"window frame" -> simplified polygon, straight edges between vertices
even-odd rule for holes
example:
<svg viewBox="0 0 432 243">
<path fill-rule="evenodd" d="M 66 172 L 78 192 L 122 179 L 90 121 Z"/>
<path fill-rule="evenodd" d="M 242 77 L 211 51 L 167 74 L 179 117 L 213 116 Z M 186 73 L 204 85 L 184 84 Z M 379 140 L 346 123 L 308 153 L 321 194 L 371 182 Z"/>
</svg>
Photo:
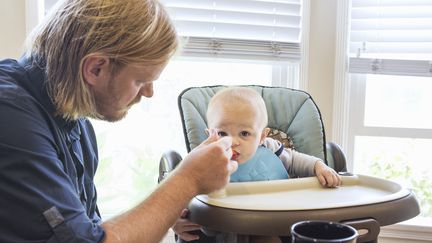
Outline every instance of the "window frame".
<svg viewBox="0 0 432 243">
<path fill-rule="evenodd" d="M 347 156 L 350 162 L 353 163 L 355 141 L 355 136 L 363 136 L 386 137 L 411 138 L 432 139 L 432 129 L 407 128 L 389 127 L 382 127 L 368 126 L 364 125 L 365 115 L 364 110 L 365 112 L 366 83 L 366 74 L 349 74 L 350 91 L 349 98 L 350 96 L 349 122 Z M 355 167 L 351 164 L 351 168 Z"/>
<path fill-rule="evenodd" d="M 335 76 L 334 86 L 333 113 L 332 135 L 335 142 L 341 145 L 347 156 L 347 165 L 348 171 L 353 171 L 354 166 L 353 163 L 354 143 L 355 135 L 365 135 L 412 138 L 414 136 L 420 138 L 432 138 L 432 129 L 426 129 L 402 128 L 371 127 L 363 126 L 366 89 L 366 74 L 348 74 L 349 55 L 348 51 L 349 41 L 349 29 L 351 0 L 348 1 L 337 1 L 336 51 L 334 76 Z M 419 220 L 414 219 L 393 225 L 382 227 L 379 237 L 384 238 L 420 240 L 432 240 L 432 227 Z"/>
</svg>

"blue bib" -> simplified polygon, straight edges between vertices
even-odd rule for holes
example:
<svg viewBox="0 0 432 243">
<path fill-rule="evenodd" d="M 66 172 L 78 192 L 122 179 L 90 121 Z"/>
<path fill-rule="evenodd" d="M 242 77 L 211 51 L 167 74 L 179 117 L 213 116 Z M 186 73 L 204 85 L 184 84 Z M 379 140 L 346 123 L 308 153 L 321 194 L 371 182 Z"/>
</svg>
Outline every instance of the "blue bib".
<svg viewBox="0 0 432 243">
<path fill-rule="evenodd" d="M 278 156 L 276 156 L 274 152 L 267 148 L 260 146 L 253 157 L 249 160 L 242 164 L 238 166 L 238 169 L 232 174 L 230 178 L 230 182 L 260 181 L 269 180 L 288 179 L 288 174 L 282 162 Z"/>
</svg>

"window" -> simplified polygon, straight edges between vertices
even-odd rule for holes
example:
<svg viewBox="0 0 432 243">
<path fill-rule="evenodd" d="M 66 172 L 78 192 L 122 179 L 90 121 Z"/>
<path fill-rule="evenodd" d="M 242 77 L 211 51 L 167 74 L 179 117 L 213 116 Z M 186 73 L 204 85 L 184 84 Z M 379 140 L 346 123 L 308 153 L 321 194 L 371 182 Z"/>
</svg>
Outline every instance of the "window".
<svg viewBox="0 0 432 243">
<path fill-rule="evenodd" d="M 126 210 L 139 202 L 157 186 L 158 166 L 161 155 L 168 150 L 172 149 L 186 156 L 186 150 L 177 103 L 177 96 L 187 87 L 219 84 L 226 85 L 258 84 L 271 86 L 273 77 L 273 65 L 269 63 L 255 62 L 245 62 L 221 61 L 198 59 L 178 59 L 169 63 L 160 78 L 154 84 L 155 95 L 150 99 L 144 99 L 130 110 L 126 118 L 113 124 L 101 121 L 92 121 L 97 133 L 100 158 L 100 163 L 95 180 L 98 190 L 98 205 L 105 218 L 118 214 L 121 210 Z"/>
<path fill-rule="evenodd" d="M 398 0 L 352 0 L 350 25 L 349 58 L 349 84 L 350 90 L 349 97 L 348 160 L 354 162 L 351 166 L 355 173 L 368 174 L 397 181 L 406 186 L 413 189 L 421 205 L 421 215 L 411 222 L 422 225 L 432 225 L 432 167 L 428 152 L 432 143 L 432 114 L 429 109 L 432 102 L 432 26 L 432 2 L 425 0 L 402 1 Z"/>
<path fill-rule="evenodd" d="M 186 156 L 186 151 L 177 104 L 177 98 L 181 91 L 188 87 L 220 84 L 227 85 L 253 84 L 297 87 L 299 78 L 301 5 L 299 0 L 271 1 L 216 0 L 212 1 L 181 1 L 163 0 L 174 20 L 180 35 L 184 37 L 185 45 L 182 54 L 171 61 L 155 85 L 155 94 L 153 98 L 144 100 L 130 111 L 127 117 L 114 125 L 103 122 L 94 122 L 98 136 L 102 158 L 96 180 L 99 193 L 99 206 L 103 214 L 108 217 L 119 213 L 119 209 L 127 209 L 140 201 L 156 187 L 159 161 L 163 152 L 173 149 Z"/>
<path fill-rule="evenodd" d="M 230 0 L 200 1 L 180 1 L 164 0 L 180 34 L 186 40 L 182 54 L 170 62 L 155 85 L 155 95 L 150 99 L 145 99 L 130 111 L 125 119 L 115 124 L 109 124 L 105 122 L 93 121 L 99 141 L 101 160 L 95 180 L 98 188 L 98 205 L 105 218 L 114 215 L 135 205 L 157 186 L 158 164 L 162 153 L 170 149 L 174 149 L 184 156 L 186 152 L 177 103 L 177 98 L 181 91 L 189 87 L 209 85 L 235 85 L 250 84 L 298 87 L 300 50 L 301 5 L 299 0 L 259 1 Z"/>
</svg>

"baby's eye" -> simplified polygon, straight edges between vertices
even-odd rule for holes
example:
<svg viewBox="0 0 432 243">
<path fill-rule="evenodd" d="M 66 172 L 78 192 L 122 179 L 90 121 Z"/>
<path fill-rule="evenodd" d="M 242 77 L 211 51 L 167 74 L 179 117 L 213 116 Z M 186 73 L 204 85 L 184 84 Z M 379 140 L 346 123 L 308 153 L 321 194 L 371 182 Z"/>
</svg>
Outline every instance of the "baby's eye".
<svg viewBox="0 0 432 243">
<path fill-rule="evenodd" d="M 222 137 L 227 136 L 227 133 L 222 131 L 220 131 L 219 130 L 218 135 Z"/>
<path fill-rule="evenodd" d="M 244 137 L 250 136 L 250 133 L 247 131 L 243 131 L 239 134 Z"/>
</svg>

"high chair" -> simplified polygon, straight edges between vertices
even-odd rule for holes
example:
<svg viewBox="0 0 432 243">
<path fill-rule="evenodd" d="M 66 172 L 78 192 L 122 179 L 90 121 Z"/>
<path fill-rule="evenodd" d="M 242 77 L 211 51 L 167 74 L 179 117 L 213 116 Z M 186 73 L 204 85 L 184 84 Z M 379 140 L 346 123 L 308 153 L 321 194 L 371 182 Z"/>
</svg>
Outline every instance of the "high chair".
<svg viewBox="0 0 432 243">
<path fill-rule="evenodd" d="M 220 234 L 235 235 L 235 242 L 248 242 L 248 235 L 259 235 L 290 236 L 290 226 L 296 222 L 304 220 L 327 220 L 349 224 L 361 232 L 358 242 L 376 242 L 381 226 L 392 224 L 406 220 L 419 214 L 419 205 L 413 193 L 393 182 L 373 177 L 351 174 L 347 172 L 345 155 L 338 145 L 327 141 L 320 111 L 310 95 L 303 91 L 287 88 L 250 85 L 264 98 L 268 114 L 268 126 L 271 130 L 269 136 L 282 142 L 284 146 L 319 158 L 342 175 L 342 186 L 336 189 L 322 188 L 315 178 L 302 178 L 272 181 L 230 183 L 226 189 L 226 198 L 213 198 L 207 195 L 198 195 L 189 204 L 190 220 L 204 226 L 204 234 L 200 232 L 200 240 L 194 242 L 222 242 Z M 226 86 L 189 87 L 178 96 L 178 103 L 188 153 L 206 139 L 206 110 L 211 97 Z M 159 181 L 178 165 L 183 158 L 176 151 L 168 151 L 162 156 L 159 167 Z"/>
</svg>

